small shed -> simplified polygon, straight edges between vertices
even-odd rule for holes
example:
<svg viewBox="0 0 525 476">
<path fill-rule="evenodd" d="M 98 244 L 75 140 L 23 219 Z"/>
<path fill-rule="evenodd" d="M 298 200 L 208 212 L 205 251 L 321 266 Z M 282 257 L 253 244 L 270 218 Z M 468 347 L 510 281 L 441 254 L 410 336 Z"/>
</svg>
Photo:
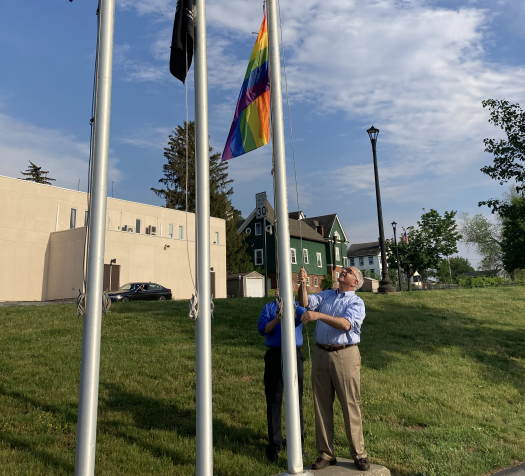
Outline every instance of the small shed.
<svg viewBox="0 0 525 476">
<path fill-rule="evenodd" d="M 370 292 L 377 293 L 379 285 L 379 281 L 375 279 L 367 277 L 363 277 L 363 284 L 361 289 L 364 291 L 368 291 Z"/>
<path fill-rule="evenodd" d="M 228 297 L 264 297 L 265 293 L 264 284 L 264 276 L 257 272 L 251 272 L 227 274 L 227 293 Z"/>
</svg>

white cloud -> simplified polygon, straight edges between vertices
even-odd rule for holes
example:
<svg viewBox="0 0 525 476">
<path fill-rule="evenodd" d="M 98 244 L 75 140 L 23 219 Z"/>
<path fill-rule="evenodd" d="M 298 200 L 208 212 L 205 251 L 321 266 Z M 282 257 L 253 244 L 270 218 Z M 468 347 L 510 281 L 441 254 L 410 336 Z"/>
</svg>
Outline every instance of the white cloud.
<svg viewBox="0 0 525 476">
<path fill-rule="evenodd" d="M 487 122 L 488 112 L 481 107 L 481 101 L 490 97 L 519 102 L 525 101 L 525 68 L 499 64 L 491 60 L 485 49 L 494 43 L 493 17 L 511 9 L 517 19 L 525 14 L 524 2 L 505 2 L 505 6 L 482 0 L 452 9 L 436 6 L 434 2 L 422 0 L 304 0 L 282 3 L 283 34 L 285 43 L 289 91 L 293 103 L 307 106 L 324 121 L 352 121 L 364 130 L 373 122 L 381 131 L 378 148 L 382 197 L 386 200 L 409 206 L 411 197 L 432 197 L 436 208 L 464 191 L 494 185 L 478 170 L 491 159 L 483 152 L 483 137 L 497 137 L 500 132 Z M 230 126 L 236 100 L 251 48 L 252 32 L 258 30 L 262 16 L 261 3 L 251 0 L 208 0 L 207 5 L 209 82 L 211 99 L 210 128 L 225 139 Z M 299 166 L 300 201 L 317 208 L 327 190 L 353 195 L 356 191 L 371 199 L 375 193 L 370 151 L 365 157 L 352 157 L 352 164 L 338 169 L 337 173 L 320 170 L 316 158 L 306 156 Z M 159 32 L 152 49 L 154 60 L 167 62 L 175 1 L 119 0 L 122 6 L 135 9 L 139 15 L 154 14 L 166 19 L 166 28 Z M 232 160 L 230 173 L 236 180 L 236 195 L 242 202 L 263 180 L 266 168 L 263 156 L 252 153 L 245 158 Z M 295 137 L 306 136 L 305 145 L 311 139 L 307 132 L 294 125 Z M 291 206 L 294 194 L 289 168 L 289 193 Z M 322 206 L 328 212 L 332 210 L 332 202 L 325 200 Z M 463 204 L 456 204 L 447 208 L 458 208 Z M 301 118 L 293 117 L 300 124 Z"/>
<path fill-rule="evenodd" d="M 130 47 L 128 44 L 114 45 L 114 54 L 113 59 L 115 68 L 122 70 L 124 74 L 120 76 L 127 81 L 137 81 L 141 82 L 152 81 L 154 82 L 163 81 L 167 79 L 170 74 L 166 65 L 158 66 L 147 62 L 142 59 L 134 58 L 130 57 Z"/>
<path fill-rule="evenodd" d="M 169 134 L 172 133 L 173 129 L 162 127 L 154 127 L 146 125 L 139 129 L 135 129 L 124 136 L 117 136 L 116 138 L 119 142 L 139 147 L 154 149 L 160 149 L 162 150 L 167 146 Z"/>
<path fill-rule="evenodd" d="M 135 10 L 139 16 L 150 14 L 159 14 L 169 18 L 173 18 L 176 5 L 176 0 L 117 0 L 117 5 L 125 10 Z"/>
<path fill-rule="evenodd" d="M 77 189 L 79 179 L 81 180 L 80 189 L 85 191 L 87 184 L 89 149 L 89 141 L 80 141 L 74 136 L 55 129 L 42 128 L 13 118 L 0 112 L 0 129 L 2 133 L 0 137 L 0 175 L 18 178 L 23 178 L 21 171 L 26 171 L 30 161 L 50 172 L 48 176 L 57 180 L 52 185 L 73 189 Z M 110 159 L 108 179 L 115 182 L 120 182 L 122 175 L 117 167 L 118 159 Z"/>
</svg>

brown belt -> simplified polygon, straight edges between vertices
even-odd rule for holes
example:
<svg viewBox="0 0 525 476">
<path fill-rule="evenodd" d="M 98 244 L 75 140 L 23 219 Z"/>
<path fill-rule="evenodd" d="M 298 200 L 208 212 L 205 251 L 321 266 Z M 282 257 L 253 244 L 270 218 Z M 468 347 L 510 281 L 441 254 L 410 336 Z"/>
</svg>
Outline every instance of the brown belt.
<svg viewBox="0 0 525 476">
<path fill-rule="evenodd" d="M 316 342 L 316 346 L 328 352 L 338 351 L 353 346 L 357 344 L 339 345 L 324 345 L 317 343 Z"/>
</svg>

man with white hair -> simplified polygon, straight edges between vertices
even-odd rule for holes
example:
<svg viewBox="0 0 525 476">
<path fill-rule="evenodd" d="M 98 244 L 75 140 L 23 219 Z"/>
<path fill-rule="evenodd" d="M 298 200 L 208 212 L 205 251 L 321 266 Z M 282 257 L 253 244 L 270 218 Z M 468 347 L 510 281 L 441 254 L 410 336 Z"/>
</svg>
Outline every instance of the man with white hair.
<svg viewBox="0 0 525 476">
<path fill-rule="evenodd" d="M 337 463 L 333 445 L 334 431 L 333 406 L 335 392 L 341 404 L 347 437 L 350 447 L 350 452 L 355 464 L 360 471 L 370 469 L 364 445 L 360 407 L 360 355 L 357 345 L 360 341 L 361 325 L 365 317 L 365 308 L 363 300 L 354 293 L 363 285 L 363 276 L 356 267 L 347 267 L 342 270 L 338 279 L 339 289 L 326 290 L 314 295 L 308 295 L 306 288 L 307 273 L 303 267 L 299 272 L 299 304 L 308 309 L 301 317 L 302 324 L 317 320 L 315 332 L 316 346 L 312 361 L 312 383 L 314 399 L 316 434 L 316 447 L 320 457 L 313 464 L 312 469 L 321 469 Z"/>
</svg>

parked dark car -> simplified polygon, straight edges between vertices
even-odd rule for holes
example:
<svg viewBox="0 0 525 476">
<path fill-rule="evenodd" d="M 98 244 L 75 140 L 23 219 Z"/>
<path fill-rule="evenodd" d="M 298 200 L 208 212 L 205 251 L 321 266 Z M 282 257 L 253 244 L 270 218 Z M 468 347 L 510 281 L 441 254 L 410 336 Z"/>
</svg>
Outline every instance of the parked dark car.
<svg viewBox="0 0 525 476">
<path fill-rule="evenodd" d="M 134 283 L 129 283 L 120 287 L 118 291 L 109 292 L 108 294 L 112 302 L 124 302 L 134 300 L 171 300 L 172 298 L 171 289 L 168 289 L 158 284 L 149 282 L 149 283 L 138 282 Z"/>
</svg>

